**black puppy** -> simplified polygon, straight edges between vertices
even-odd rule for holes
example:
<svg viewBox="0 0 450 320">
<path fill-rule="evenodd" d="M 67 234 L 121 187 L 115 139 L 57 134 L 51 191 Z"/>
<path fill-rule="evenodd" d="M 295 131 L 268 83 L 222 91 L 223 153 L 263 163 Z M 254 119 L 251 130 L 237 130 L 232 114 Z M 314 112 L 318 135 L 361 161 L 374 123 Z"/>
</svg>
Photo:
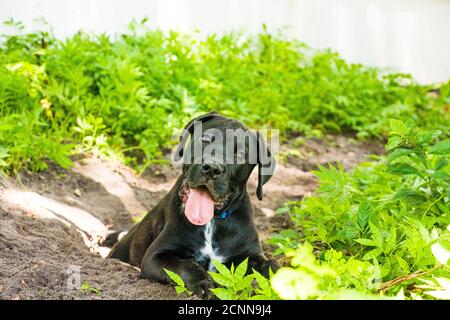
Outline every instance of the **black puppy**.
<svg viewBox="0 0 450 320">
<path fill-rule="evenodd" d="M 261 136 L 250 131 L 239 121 L 222 116 L 214 111 L 192 120 L 185 128 L 175 157 L 183 158 L 183 171 L 170 192 L 137 224 L 112 248 L 109 257 L 119 259 L 141 268 L 141 277 L 164 282 L 170 281 L 163 268 L 173 271 L 180 275 L 189 290 L 204 298 L 212 297 L 209 288 L 214 287 L 207 270 L 213 270 L 212 259 L 218 260 L 227 265 L 238 264 L 248 257 L 250 271 L 252 267 L 268 277 L 270 268 L 274 271 L 280 267 L 276 261 L 269 260 L 263 255 L 255 226 L 253 222 L 251 204 L 246 188 L 246 183 L 254 167 L 258 165 L 258 176 L 257 197 L 262 200 L 262 187 L 271 177 L 275 163 Z M 251 162 L 252 146 L 257 146 L 255 160 Z M 223 143 L 216 141 L 216 133 L 222 134 Z M 231 139 L 227 134 L 231 129 L 234 135 Z M 234 141 L 232 149 L 225 142 Z M 207 149 L 214 144 L 214 152 Z M 201 130 L 196 130 L 198 123 L 202 126 Z M 185 144 L 189 137 L 190 141 L 186 149 Z M 269 173 L 263 174 L 265 168 Z"/>
</svg>

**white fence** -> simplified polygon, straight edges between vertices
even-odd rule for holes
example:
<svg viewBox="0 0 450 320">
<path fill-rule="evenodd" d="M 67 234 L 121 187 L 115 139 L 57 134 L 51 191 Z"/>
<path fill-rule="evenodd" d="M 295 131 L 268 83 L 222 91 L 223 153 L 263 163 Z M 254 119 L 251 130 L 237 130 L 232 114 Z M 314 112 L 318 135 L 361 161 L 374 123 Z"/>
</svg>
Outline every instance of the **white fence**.
<svg viewBox="0 0 450 320">
<path fill-rule="evenodd" d="M 25 24 L 28 30 L 39 30 L 44 26 L 35 18 L 44 18 L 53 29 L 54 33 L 61 38 L 72 34 L 81 29 L 91 32 L 105 32 L 112 34 L 123 32 L 133 17 L 139 20 L 146 16 L 150 19 L 150 26 L 165 29 L 175 29 L 187 31 L 197 28 L 205 34 L 243 28 L 255 33 L 261 29 L 262 23 L 266 23 L 270 30 L 283 29 L 286 35 L 298 38 L 313 47 L 322 48 L 329 47 L 339 52 L 342 56 L 350 61 L 412 73 L 422 83 L 447 81 L 450 77 L 450 0 L 125 0 L 0 0 L 0 22 L 12 18 Z M 2 25 L 0 29 L 1 34 L 10 32 L 8 28 Z"/>
</svg>

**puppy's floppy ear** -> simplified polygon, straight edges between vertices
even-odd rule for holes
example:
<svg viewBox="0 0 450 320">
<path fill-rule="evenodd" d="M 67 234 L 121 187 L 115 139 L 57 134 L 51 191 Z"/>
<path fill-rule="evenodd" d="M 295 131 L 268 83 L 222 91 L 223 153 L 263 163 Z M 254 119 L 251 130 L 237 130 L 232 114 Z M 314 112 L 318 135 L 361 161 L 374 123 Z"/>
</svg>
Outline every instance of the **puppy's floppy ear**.
<svg viewBox="0 0 450 320">
<path fill-rule="evenodd" d="M 257 131 L 257 149 L 258 155 L 257 153 L 258 175 L 258 183 L 256 192 L 258 200 L 262 200 L 263 196 L 263 185 L 269 181 L 272 176 L 274 172 L 275 166 L 275 160 L 270 151 L 266 146 L 263 136 Z"/>
<path fill-rule="evenodd" d="M 216 118 L 224 118 L 218 112 L 214 111 L 205 114 L 191 120 L 184 128 L 180 137 L 180 142 L 175 153 L 175 160 L 178 161 L 183 157 L 185 144 L 189 136 L 193 134 L 194 130 L 194 126 L 195 122 L 199 121 L 203 123 Z"/>
</svg>

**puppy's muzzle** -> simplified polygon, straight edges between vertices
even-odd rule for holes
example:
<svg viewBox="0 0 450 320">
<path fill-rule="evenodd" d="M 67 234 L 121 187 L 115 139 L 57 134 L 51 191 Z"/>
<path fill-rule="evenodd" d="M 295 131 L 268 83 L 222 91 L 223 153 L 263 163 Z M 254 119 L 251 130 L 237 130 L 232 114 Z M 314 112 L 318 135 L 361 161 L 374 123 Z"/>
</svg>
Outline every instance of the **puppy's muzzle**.
<svg viewBox="0 0 450 320">
<path fill-rule="evenodd" d="M 212 162 L 206 162 L 202 164 L 202 173 L 206 179 L 215 179 L 221 176 L 225 173 L 226 168 L 224 165 Z"/>
</svg>

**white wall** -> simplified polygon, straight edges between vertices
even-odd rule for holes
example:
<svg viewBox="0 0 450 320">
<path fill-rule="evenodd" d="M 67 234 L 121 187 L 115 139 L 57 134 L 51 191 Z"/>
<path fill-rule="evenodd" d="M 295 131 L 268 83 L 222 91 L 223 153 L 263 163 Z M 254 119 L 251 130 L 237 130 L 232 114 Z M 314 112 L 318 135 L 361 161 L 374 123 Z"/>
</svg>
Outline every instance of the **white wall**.
<svg viewBox="0 0 450 320">
<path fill-rule="evenodd" d="M 255 32 L 261 30 L 262 23 L 266 23 L 271 30 L 283 29 L 286 34 L 299 39 L 314 47 L 322 48 L 329 47 L 339 52 L 348 60 L 381 67 L 388 67 L 411 73 L 420 81 L 425 83 L 447 81 L 450 77 L 450 0 L 125 0 L 0 0 L 0 22 L 10 18 L 24 22 L 28 30 L 42 30 L 42 23 L 35 18 L 43 17 L 53 28 L 54 33 L 61 38 L 82 29 L 89 32 L 105 32 L 112 34 L 123 32 L 133 17 L 139 20 L 146 16 L 150 18 L 150 26 L 165 29 L 175 29 L 187 31 L 198 28 L 204 33 L 221 32 L 226 30 L 243 28 Z M 6 26 L 0 26 L 0 33 L 11 32 Z"/>
</svg>

